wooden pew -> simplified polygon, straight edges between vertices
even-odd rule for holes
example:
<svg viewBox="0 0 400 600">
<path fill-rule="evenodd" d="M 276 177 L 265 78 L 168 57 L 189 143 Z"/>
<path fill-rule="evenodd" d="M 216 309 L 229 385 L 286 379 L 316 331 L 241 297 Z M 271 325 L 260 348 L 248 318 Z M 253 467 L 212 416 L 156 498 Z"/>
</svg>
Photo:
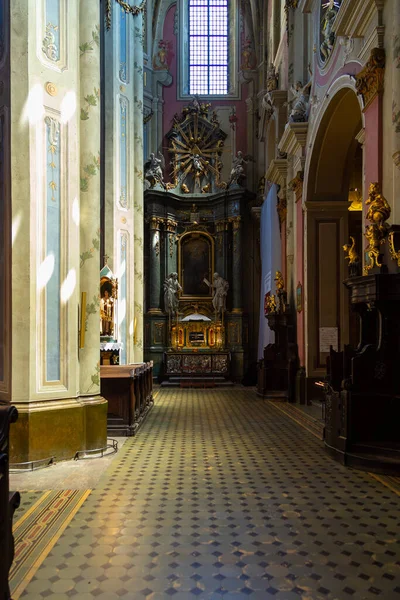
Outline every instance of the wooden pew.
<svg viewBox="0 0 400 600">
<path fill-rule="evenodd" d="M 104 365 L 100 366 L 101 394 L 109 401 L 107 429 L 109 435 L 130 436 L 134 435 L 143 422 L 154 403 L 152 394 L 153 370 L 153 361 L 145 363 L 125 365 Z"/>
<path fill-rule="evenodd" d="M 8 600 L 11 598 L 8 580 L 9 571 L 13 561 L 14 555 L 14 538 L 12 532 L 12 522 L 14 513 L 20 503 L 20 494 L 17 492 L 9 492 L 9 432 L 10 424 L 15 422 L 18 417 L 18 412 L 16 408 L 12 406 L 0 405 L 0 600 Z"/>
</svg>

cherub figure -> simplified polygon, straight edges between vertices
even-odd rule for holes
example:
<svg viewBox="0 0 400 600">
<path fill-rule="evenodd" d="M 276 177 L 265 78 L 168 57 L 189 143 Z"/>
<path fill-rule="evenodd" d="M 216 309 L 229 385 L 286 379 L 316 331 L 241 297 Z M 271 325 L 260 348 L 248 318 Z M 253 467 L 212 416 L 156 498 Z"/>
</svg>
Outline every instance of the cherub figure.
<svg viewBox="0 0 400 600">
<path fill-rule="evenodd" d="M 379 183 L 375 182 L 370 184 L 369 189 L 369 194 L 368 199 L 365 201 L 365 205 L 369 207 L 366 217 L 370 222 L 378 225 L 381 231 L 386 230 L 385 222 L 387 221 L 391 213 L 391 208 L 387 201 L 380 192 L 380 188 Z"/>
</svg>

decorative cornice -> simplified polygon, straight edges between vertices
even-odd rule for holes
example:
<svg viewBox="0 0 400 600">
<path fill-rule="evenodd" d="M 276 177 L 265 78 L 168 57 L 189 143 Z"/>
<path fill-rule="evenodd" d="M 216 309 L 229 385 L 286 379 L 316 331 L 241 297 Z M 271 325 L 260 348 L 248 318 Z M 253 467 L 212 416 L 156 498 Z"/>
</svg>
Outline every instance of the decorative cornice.
<svg viewBox="0 0 400 600">
<path fill-rule="evenodd" d="M 286 126 L 283 134 L 278 146 L 279 150 L 291 156 L 302 155 L 305 146 L 307 141 L 308 123 L 306 122 L 289 122 Z"/>
<path fill-rule="evenodd" d="M 364 112 L 377 96 L 383 93 L 384 83 L 385 61 L 385 50 L 382 48 L 372 48 L 370 57 L 365 66 L 358 74 L 356 77 L 356 85 L 357 93 L 363 97 L 364 105 Z"/>
<path fill-rule="evenodd" d="M 271 161 L 271 162 L 267 171 L 265 175 L 266 180 L 281 186 L 285 185 L 287 174 L 287 159 L 275 159 Z"/>
</svg>

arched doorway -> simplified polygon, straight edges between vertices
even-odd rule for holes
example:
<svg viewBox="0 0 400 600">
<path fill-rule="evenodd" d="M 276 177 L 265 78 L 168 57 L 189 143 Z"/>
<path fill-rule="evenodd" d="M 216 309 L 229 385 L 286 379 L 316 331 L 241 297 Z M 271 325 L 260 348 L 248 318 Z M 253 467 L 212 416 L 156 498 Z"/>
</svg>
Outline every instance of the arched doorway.
<svg viewBox="0 0 400 600">
<path fill-rule="evenodd" d="M 363 126 L 363 118 L 358 97 L 353 89 L 347 87 L 338 90 L 326 103 L 326 107 L 315 130 L 314 141 L 310 158 L 306 165 L 305 189 L 306 231 L 305 237 L 306 257 L 305 269 L 306 291 L 306 365 L 309 382 L 308 397 L 313 398 L 313 382 L 326 375 L 326 361 L 330 345 L 339 350 L 349 343 L 356 345 L 358 337 L 357 322 L 349 310 L 348 292 L 342 282 L 348 277 L 348 268 L 343 247 L 353 236 L 358 254 L 362 254 L 362 220 L 363 154 L 359 136 Z"/>
</svg>

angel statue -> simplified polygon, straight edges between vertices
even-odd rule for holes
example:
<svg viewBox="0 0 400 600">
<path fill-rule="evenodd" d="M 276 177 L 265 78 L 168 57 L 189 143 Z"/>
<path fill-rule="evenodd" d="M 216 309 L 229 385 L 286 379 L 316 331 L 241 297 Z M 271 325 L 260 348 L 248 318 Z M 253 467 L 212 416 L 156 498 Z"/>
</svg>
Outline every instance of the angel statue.
<svg viewBox="0 0 400 600">
<path fill-rule="evenodd" d="M 332 51 L 335 39 L 335 34 L 333 31 L 333 25 L 340 7 L 340 3 L 335 0 L 329 0 L 321 6 L 326 10 L 323 21 L 321 34 L 323 39 L 320 47 L 321 55 L 326 62 Z"/>
<path fill-rule="evenodd" d="M 210 288 L 214 290 L 212 302 L 216 315 L 218 316 L 226 311 L 226 298 L 229 288 L 229 282 L 217 273 L 214 273 L 213 277 L 213 281 L 211 282 L 204 278 L 203 282 L 207 284 Z"/>
<path fill-rule="evenodd" d="M 290 122 L 307 122 L 307 113 L 309 101 L 310 88 L 312 83 L 311 77 L 309 81 L 304 87 L 301 81 L 297 81 L 295 86 L 291 85 L 291 90 L 293 97 L 287 104 L 291 107 L 291 111 L 289 117 Z M 312 72 L 309 65 L 309 72 L 312 78 Z"/>
<path fill-rule="evenodd" d="M 179 307 L 179 295 L 182 290 L 182 288 L 178 281 L 178 274 L 175 272 L 171 272 L 168 276 L 163 285 L 164 289 L 164 300 L 165 312 L 171 315 L 177 312 Z"/>
<path fill-rule="evenodd" d="M 165 167 L 165 161 L 164 157 L 160 151 L 159 151 L 156 157 L 154 153 L 151 153 L 149 159 L 145 162 L 144 167 L 144 180 L 150 184 L 146 187 L 152 187 L 158 183 L 160 183 L 163 187 L 167 187 L 163 179 L 163 170 Z"/>
<path fill-rule="evenodd" d="M 251 158 L 249 155 L 243 156 L 243 153 L 241 151 L 237 151 L 237 156 L 233 159 L 231 172 L 229 181 L 228 186 L 234 183 L 240 185 L 242 180 L 245 178 L 245 170 L 244 166 L 247 165 Z"/>
</svg>

